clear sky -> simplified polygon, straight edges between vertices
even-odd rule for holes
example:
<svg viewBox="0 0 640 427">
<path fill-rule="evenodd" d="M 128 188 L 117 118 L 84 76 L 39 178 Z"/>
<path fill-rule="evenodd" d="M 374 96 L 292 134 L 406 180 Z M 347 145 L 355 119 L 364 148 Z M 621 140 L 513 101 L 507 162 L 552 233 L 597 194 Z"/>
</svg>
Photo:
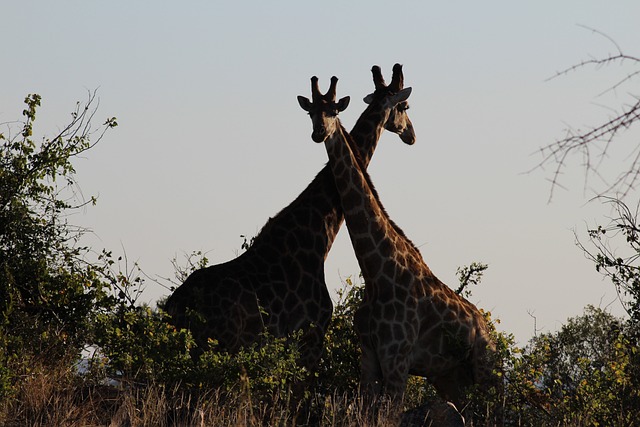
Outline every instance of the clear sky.
<svg viewBox="0 0 640 427">
<path fill-rule="evenodd" d="M 25 95 L 38 92 L 44 98 L 34 132 L 51 136 L 67 122 L 76 101 L 86 101 L 87 91 L 97 89 L 100 102 L 96 124 L 115 115 L 120 125 L 77 163 L 77 178 L 85 195 L 99 195 L 98 205 L 72 217 L 71 222 L 92 227 L 91 245 L 125 254 L 151 276 L 171 276 L 171 259 L 198 249 L 206 252 L 212 264 L 230 260 L 240 251 L 241 235 L 255 236 L 266 222 L 300 193 L 327 161 L 325 148 L 310 141 L 311 123 L 296 101 L 296 95 L 310 96 L 309 77 L 317 74 L 324 89 L 332 75 L 339 76 L 338 96 L 351 96 L 351 105 L 340 117 L 349 130 L 366 105 L 360 100 L 372 90 L 370 67 L 378 63 L 389 80 L 394 62 L 404 63 L 405 85 L 413 87 L 409 113 L 416 130 L 417 144 L 405 147 L 395 135 L 385 134 L 368 170 L 388 213 L 420 249 L 435 274 L 455 288 L 455 268 L 478 260 L 490 265 L 481 285 L 473 291 L 472 301 L 501 319 L 500 329 L 513 333 L 522 344 L 534 333 L 534 315 L 538 330 L 553 331 L 589 303 L 622 314 L 613 286 L 603 279 L 575 245 L 574 231 L 586 243 L 586 227 L 605 222 L 609 211 L 598 202 L 591 202 L 593 180 L 585 186 L 579 158 L 572 160 L 552 201 L 548 204 L 550 171 L 531 170 L 541 159 L 535 151 L 562 136 L 566 127 L 583 128 L 601 121 L 629 99 L 625 90 L 598 97 L 627 72 L 624 67 L 588 68 L 548 81 L 555 72 L 589 58 L 616 52 L 611 42 L 581 26 L 592 27 L 610 36 L 630 55 L 640 55 L 640 2 L 633 0 L 610 2 L 592 1 L 382 2 L 378 1 L 320 2 L 286 1 L 259 2 L 71 1 L 5 1 L 1 7 L 0 41 L 1 50 L 0 123 L 20 119 Z M 344 226 L 326 264 L 327 283 L 333 290 L 359 270 Z M 143 300 L 152 302 L 169 291 L 148 280 Z M 633 150 L 629 143 L 620 150 L 620 158 Z M 602 167 L 616 171 L 615 158 Z"/>
</svg>

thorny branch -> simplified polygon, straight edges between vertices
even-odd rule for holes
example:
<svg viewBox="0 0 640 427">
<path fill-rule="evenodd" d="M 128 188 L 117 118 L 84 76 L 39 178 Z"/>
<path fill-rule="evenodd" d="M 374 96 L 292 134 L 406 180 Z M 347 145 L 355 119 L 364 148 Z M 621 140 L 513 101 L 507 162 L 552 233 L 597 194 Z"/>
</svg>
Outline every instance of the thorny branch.
<svg viewBox="0 0 640 427">
<path fill-rule="evenodd" d="M 640 180 L 640 140 L 628 158 L 627 164 L 619 175 L 609 182 L 601 175 L 599 170 L 602 163 L 607 156 L 611 145 L 618 136 L 640 120 L 640 98 L 631 95 L 634 100 L 631 104 L 626 105 L 614 112 L 614 116 L 603 123 L 586 131 L 568 129 L 564 137 L 539 149 L 542 158 L 536 167 L 543 169 L 548 165 L 552 166 L 550 179 L 551 185 L 549 201 L 551 201 L 556 187 L 562 187 L 560 182 L 569 158 L 577 155 L 581 157 L 585 176 L 585 186 L 590 176 L 597 176 L 604 182 L 606 187 L 599 194 L 615 191 L 623 197 L 633 190 Z M 595 33 L 609 40 L 614 46 L 617 52 L 604 58 L 593 58 L 579 63 L 556 73 L 551 79 L 563 76 L 573 71 L 589 66 L 601 67 L 631 62 L 639 68 L 628 74 L 606 90 L 602 94 L 618 89 L 640 75 L 640 58 L 624 54 L 618 45 L 611 38 L 596 30 L 590 29 Z"/>
</svg>

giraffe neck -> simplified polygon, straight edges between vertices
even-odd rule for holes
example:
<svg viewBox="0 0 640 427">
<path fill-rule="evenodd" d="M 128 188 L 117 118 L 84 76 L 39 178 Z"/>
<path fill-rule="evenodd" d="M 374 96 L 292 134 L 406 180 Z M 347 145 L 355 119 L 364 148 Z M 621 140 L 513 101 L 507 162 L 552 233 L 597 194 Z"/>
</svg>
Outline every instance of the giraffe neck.
<svg viewBox="0 0 640 427">
<path fill-rule="evenodd" d="M 298 235 L 308 233 L 323 233 L 322 243 L 318 248 L 317 255 L 325 259 L 333 244 L 344 218 L 339 196 L 335 186 L 332 172 L 329 164 L 325 166 L 298 197 L 271 219 L 267 223 L 256 237 L 250 252 L 263 248 L 267 252 L 271 251 L 275 236 L 284 236 L 294 233 Z M 389 114 L 382 107 L 380 102 L 376 100 L 369 105 L 358 119 L 351 132 L 357 151 L 361 157 L 364 165 L 368 165 L 377 146 Z M 322 224 L 316 223 L 310 224 L 302 221 L 307 221 L 312 211 L 313 217 L 322 218 Z M 299 224 L 292 228 L 291 224 Z M 286 232 L 277 230 L 287 230 Z"/>
<path fill-rule="evenodd" d="M 401 232 L 390 219 L 380 202 L 377 193 L 370 180 L 367 172 L 363 167 L 364 161 L 355 153 L 353 141 L 341 125 L 339 130 L 329 137 L 325 143 L 336 186 L 340 195 L 341 201 L 349 232 L 357 257 L 364 274 L 369 270 L 361 258 L 368 258 L 371 263 L 380 255 L 377 250 L 383 242 L 388 242 L 398 240 L 407 240 Z"/>
<path fill-rule="evenodd" d="M 370 162 L 374 152 L 377 147 L 380 137 L 384 130 L 384 126 L 389 113 L 384 111 L 380 104 L 375 102 L 368 106 L 359 118 L 350 133 L 352 140 L 365 168 L 367 167 Z"/>
</svg>

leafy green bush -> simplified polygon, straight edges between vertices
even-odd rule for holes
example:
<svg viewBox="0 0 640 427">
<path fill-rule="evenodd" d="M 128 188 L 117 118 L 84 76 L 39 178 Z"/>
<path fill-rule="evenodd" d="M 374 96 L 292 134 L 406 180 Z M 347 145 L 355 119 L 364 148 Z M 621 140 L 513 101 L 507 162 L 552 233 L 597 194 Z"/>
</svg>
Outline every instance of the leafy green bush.
<svg viewBox="0 0 640 427">
<path fill-rule="evenodd" d="M 189 351 L 194 344 L 189 331 L 176 329 L 166 321 L 164 313 L 142 306 L 121 306 L 113 312 L 100 315 L 98 321 L 99 350 L 95 356 L 93 369 L 104 369 L 108 377 L 127 381 L 173 385 L 178 385 L 183 389 L 197 391 L 214 389 L 229 395 L 242 393 L 255 403 L 260 402 L 288 400 L 294 384 L 306 380 L 307 372 L 296 363 L 299 357 L 298 347 L 295 343 L 296 336 L 289 338 L 274 338 L 265 332 L 260 346 L 256 344 L 235 353 L 218 350 L 213 342 L 211 348 L 194 360 Z"/>
<path fill-rule="evenodd" d="M 304 382 L 308 376 L 308 372 L 297 364 L 300 356 L 298 342 L 302 335 L 300 331 L 291 337 L 285 338 L 276 338 L 264 331 L 260 346 L 256 343 L 235 353 L 210 349 L 201 356 L 192 375 L 191 383 L 199 387 L 215 388 L 224 392 L 242 391 L 255 402 L 266 402 L 287 401 L 291 399 L 295 384 Z"/>
<path fill-rule="evenodd" d="M 194 364 L 189 353 L 194 344 L 189 331 L 178 331 L 166 322 L 162 314 L 146 306 L 125 306 L 119 305 L 113 312 L 97 314 L 96 323 L 96 344 L 98 348 L 91 360 L 93 369 L 102 368 L 108 377 L 139 381 L 169 383 L 175 382 L 190 374 Z"/>
<path fill-rule="evenodd" d="M 364 284 L 355 284 L 350 276 L 345 281 L 342 288 L 337 290 L 338 300 L 335 305 L 331 322 L 325 336 L 325 348 L 318 373 L 318 389 L 320 393 L 329 395 L 333 393 L 340 395 L 345 394 L 354 395 L 358 392 L 360 372 L 360 357 L 361 353 L 359 339 L 354 328 L 353 321 L 355 312 L 360 305 L 364 294 Z"/>
<path fill-rule="evenodd" d="M 517 367 L 519 376 L 518 385 L 529 385 L 524 394 L 528 401 L 523 406 L 543 423 L 538 425 L 630 425 L 635 421 L 632 415 L 640 403 L 640 396 L 637 378 L 632 375 L 632 361 L 639 350 L 636 342 L 632 342 L 625 331 L 623 320 L 589 305 L 582 316 L 572 318 L 556 333 L 547 333 L 534 338 L 523 352 L 523 359 Z"/>
<path fill-rule="evenodd" d="M 97 132 L 91 130 L 90 121 L 96 112 L 91 106 L 96 94 L 91 94 L 88 102 L 83 105 L 78 104 L 71 116 L 71 121 L 54 138 L 33 138 L 33 126 L 42 97 L 34 94 L 25 98 L 24 122 L 18 135 L 11 135 L 11 124 L 5 124 L 6 132 L 0 134 L 0 391 L 0 397 L 11 393 L 11 385 L 19 373 L 29 369 L 32 357 L 41 363 L 54 365 L 65 359 L 76 360 L 85 342 L 89 339 L 91 318 L 95 307 L 99 307 L 107 293 L 95 268 L 82 260 L 89 248 L 76 246 L 82 231 L 69 225 L 66 219 L 69 212 L 91 202 L 78 201 L 73 190 L 75 183 L 72 159 L 95 145 L 107 130 L 117 126 L 115 118 L 108 119 Z"/>
</svg>

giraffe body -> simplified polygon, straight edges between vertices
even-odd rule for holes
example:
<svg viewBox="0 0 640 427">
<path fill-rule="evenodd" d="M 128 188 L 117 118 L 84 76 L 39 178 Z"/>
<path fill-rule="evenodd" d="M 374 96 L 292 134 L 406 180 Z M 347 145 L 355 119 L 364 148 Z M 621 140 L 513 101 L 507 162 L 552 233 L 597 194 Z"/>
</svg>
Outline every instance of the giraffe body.
<svg viewBox="0 0 640 427">
<path fill-rule="evenodd" d="M 362 351 L 361 370 L 361 382 L 364 389 L 375 394 L 386 393 L 398 400 L 403 395 L 409 373 L 427 377 L 445 399 L 452 401 L 460 409 L 465 403 L 464 394 L 467 387 L 476 383 L 483 385 L 488 383 L 492 374 L 491 356 L 494 346 L 484 317 L 475 306 L 454 292 L 437 278 L 427 266 L 418 250 L 386 213 L 349 135 L 342 126 L 334 110 L 336 77 L 322 102 L 300 103 L 310 113 L 314 125 L 326 129 L 324 139 L 314 138 L 316 142 L 324 141 L 337 188 L 340 196 L 350 237 L 365 281 L 365 291 L 363 302 L 356 313 L 354 323 L 360 339 Z M 392 104 L 405 101 L 411 92 L 409 88 L 385 99 Z M 312 80 L 312 93 L 319 92 L 315 76 Z"/>
<path fill-rule="evenodd" d="M 233 260 L 196 271 L 171 295 L 166 304 L 166 309 L 176 327 L 190 329 L 198 345 L 197 354 L 206 349 L 208 338 L 217 340 L 220 348 L 233 351 L 260 340 L 261 333 L 266 330 L 279 338 L 302 328 L 302 363 L 310 369 L 315 367 L 321 355 L 324 335 L 332 314 L 332 303 L 325 283 L 324 262 L 344 219 L 332 172 L 327 164 L 295 200 L 267 222 L 246 252 Z M 391 111 L 384 111 L 380 99 L 403 83 L 401 66 L 395 65 L 393 81 L 388 87 L 384 84 L 379 67 L 374 66 L 372 70 L 376 89 L 369 100 L 369 105 L 358 120 L 352 131 L 360 153 L 368 165 L 384 128 L 398 134 L 404 142 L 413 143 L 415 136 L 405 108 L 395 108 Z"/>
</svg>

